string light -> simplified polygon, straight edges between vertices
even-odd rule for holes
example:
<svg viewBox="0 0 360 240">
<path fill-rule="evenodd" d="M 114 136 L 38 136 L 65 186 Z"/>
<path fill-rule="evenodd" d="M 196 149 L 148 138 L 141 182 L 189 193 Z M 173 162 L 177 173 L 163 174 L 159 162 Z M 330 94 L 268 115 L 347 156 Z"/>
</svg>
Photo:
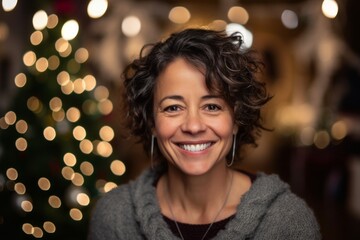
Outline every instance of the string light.
<svg viewBox="0 0 360 240">
<path fill-rule="evenodd" d="M 334 0 L 324 0 L 321 7 L 323 13 L 327 18 L 331 18 L 332 19 L 336 17 L 338 13 L 338 5 L 336 1 Z"/>
<path fill-rule="evenodd" d="M 88 4 L 87 8 L 87 12 L 89 16 L 89 17 L 94 18 L 98 18 L 102 17 L 105 13 L 108 7 L 108 1 L 106 0 L 91 0 Z"/>
<path fill-rule="evenodd" d="M 291 10 L 284 10 L 281 15 L 281 20 L 284 26 L 289 29 L 294 29 L 298 27 L 298 24 L 299 22 L 297 14 L 293 11 Z"/>
<path fill-rule="evenodd" d="M 139 18 L 135 16 L 127 16 L 129 17 L 125 17 L 122 23 L 121 28 L 125 36 L 129 37 L 133 37 L 139 34 L 139 33 L 141 29 L 141 22 Z"/>
<path fill-rule="evenodd" d="M 229 20 L 232 22 L 244 25 L 248 22 L 249 18 L 249 15 L 246 9 L 242 7 L 238 6 L 234 6 L 230 8 L 227 15 Z"/>
<path fill-rule="evenodd" d="M 124 174 L 126 170 L 125 164 L 122 161 L 118 160 L 113 160 L 111 163 L 110 168 L 114 175 L 120 176 Z"/>
<path fill-rule="evenodd" d="M 49 221 L 45 221 L 43 224 L 43 226 L 44 230 L 48 233 L 55 233 L 56 229 L 56 226 L 54 225 L 55 224 Z"/>
<path fill-rule="evenodd" d="M 39 30 L 40 30 L 44 29 L 47 25 L 48 21 L 48 17 L 47 13 L 43 10 L 39 10 L 34 14 L 32 22 L 33 24 L 34 29 Z"/>
<path fill-rule="evenodd" d="M 33 65 L 34 65 L 37 59 L 36 54 L 32 51 L 28 51 L 28 52 L 24 54 L 23 59 L 23 63 L 26 64 L 24 65 L 29 67 Z"/>
<path fill-rule="evenodd" d="M 80 169 L 82 173 L 86 176 L 90 176 L 94 173 L 94 169 L 93 165 L 89 162 L 87 161 L 85 161 L 80 164 Z"/>
<path fill-rule="evenodd" d="M 190 11 L 186 8 L 182 6 L 176 6 L 171 9 L 168 16 L 169 20 L 177 24 L 183 24 L 189 21 L 191 17 Z"/>
<path fill-rule="evenodd" d="M 114 137 L 115 135 L 114 130 L 109 126 L 105 126 L 101 127 L 101 128 L 99 132 L 100 137 L 102 140 L 110 142 Z"/>
<path fill-rule="evenodd" d="M 9 12 L 13 10 L 16 6 L 18 1 L 16 0 L 2 0 L 2 6 L 4 10 L 4 11 Z"/>
<path fill-rule="evenodd" d="M 77 35 L 79 30 L 79 25 L 77 21 L 75 20 L 67 20 L 69 21 L 65 22 L 61 30 L 61 34 L 64 39 L 66 40 L 70 40 L 74 39 Z"/>
</svg>

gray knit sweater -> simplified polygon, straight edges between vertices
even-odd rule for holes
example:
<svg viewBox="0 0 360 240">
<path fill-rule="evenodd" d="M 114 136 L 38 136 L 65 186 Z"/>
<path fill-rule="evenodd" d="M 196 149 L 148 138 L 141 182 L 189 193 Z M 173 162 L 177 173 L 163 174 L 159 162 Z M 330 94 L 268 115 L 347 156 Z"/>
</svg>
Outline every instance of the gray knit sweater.
<svg viewBox="0 0 360 240">
<path fill-rule="evenodd" d="M 312 211 L 303 200 L 299 198 L 291 192 L 288 185 L 280 180 L 277 175 L 267 175 L 260 172 L 248 192 L 243 196 L 241 202 L 238 206 L 236 215 L 227 224 L 224 230 L 220 230 L 214 239 L 221 240 L 246 239 L 264 239 L 268 240 L 279 239 L 301 239 L 308 240 L 321 238 L 318 224 L 314 216 Z M 159 170 L 146 170 L 137 180 L 121 186 L 113 190 L 108 193 L 98 201 L 92 215 L 89 233 L 89 240 L 115 240 L 119 239 L 128 240 L 137 240 L 144 239 L 159 240 L 180 239 L 174 236 L 167 224 L 164 220 L 159 207 L 156 196 L 156 190 L 154 186 L 154 182 L 159 176 Z"/>
</svg>

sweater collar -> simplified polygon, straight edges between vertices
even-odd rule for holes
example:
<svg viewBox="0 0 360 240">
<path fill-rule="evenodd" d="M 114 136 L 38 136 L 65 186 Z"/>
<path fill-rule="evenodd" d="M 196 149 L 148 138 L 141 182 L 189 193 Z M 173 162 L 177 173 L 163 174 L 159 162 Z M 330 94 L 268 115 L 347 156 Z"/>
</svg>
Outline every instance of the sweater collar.
<svg viewBox="0 0 360 240">
<path fill-rule="evenodd" d="M 289 190 L 289 186 L 285 183 L 281 181 L 277 175 L 267 175 L 263 173 L 258 173 L 256 178 L 248 192 L 244 194 L 237 208 L 237 212 L 234 218 L 227 224 L 226 228 L 218 233 L 217 239 L 244 239 L 252 236 L 273 200 L 284 192 Z M 156 187 L 153 183 L 163 174 L 166 169 L 163 165 L 153 169 L 147 169 L 136 181 L 131 183 L 131 192 L 133 204 L 135 211 L 135 217 L 146 239 L 164 239 L 175 238 L 163 218 L 161 212 L 156 195 Z"/>
</svg>

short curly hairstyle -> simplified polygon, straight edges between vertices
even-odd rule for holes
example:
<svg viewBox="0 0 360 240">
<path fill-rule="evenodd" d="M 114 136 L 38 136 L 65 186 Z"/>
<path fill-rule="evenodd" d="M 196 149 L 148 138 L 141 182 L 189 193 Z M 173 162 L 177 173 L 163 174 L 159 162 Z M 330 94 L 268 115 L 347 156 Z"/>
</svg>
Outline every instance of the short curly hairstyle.
<svg viewBox="0 0 360 240">
<path fill-rule="evenodd" d="M 237 155 L 243 145 L 248 144 L 256 145 L 256 138 L 260 135 L 261 131 L 266 129 L 263 125 L 260 111 L 263 105 L 271 98 L 267 92 L 265 84 L 256 79 L 257 72 L 262 68 L 262 63 L 255 57 L 254 52 L 243 48 L 243 41 L 240 33 L 234 33 L 230 35 L 223 31 L 217 31 L 198 28 L 200 29 L 188 29 L 172 34 L 165 40 L 152 44 L 145 45 L 140 52 L 140 56 L 126 67 L 123 74 L 124 82 L 124 102 L 126 109 L 128 126 L 132 134 L 138 136 L 148 154 L 154 125 L 153 100 L 155 87 L 159 74 L 172 62 L 178 58 L 182 58 L 204 72 L 206 84 L 210 92 L 222 96 L 227 103 L 234 111 L 234 121 L 239 127 L 236 142 Z"/>
</svg>

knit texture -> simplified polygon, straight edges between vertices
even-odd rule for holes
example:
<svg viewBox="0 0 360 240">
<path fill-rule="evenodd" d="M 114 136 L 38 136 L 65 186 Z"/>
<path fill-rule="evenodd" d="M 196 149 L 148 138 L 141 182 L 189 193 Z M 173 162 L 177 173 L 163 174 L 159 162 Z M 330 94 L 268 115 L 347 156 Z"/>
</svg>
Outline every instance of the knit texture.
<svg viewBox="0 0 360 240">
<path fill-rule="evenodd" d="M 305 202 L 290 191 L 289 185 L 280 180 L 277 175 L 267 175 L 259 172 L 249 191 L 243 195 L 234 218 L 229 221 L 224 229 L 219 231 L 214 239 L 219 240 L 248 239 L 264 240 L 281 239 L 304 239 L 308 240 L 321 239 L 319 227 L 312 211 Z M 97 203 L 92 215 L 88 236 L 88 240 L 115 240 L 119 239 L 130 240 L 138 240 L 142 239 L 159 240 L 179 239 L 172 232 L 162 216 L 156 196 L 156 189 L 153 183 L 162 173 L 160 169 L 147 170 L 136 180 L 120 186 L 104 195 Z"/>
</svg>

